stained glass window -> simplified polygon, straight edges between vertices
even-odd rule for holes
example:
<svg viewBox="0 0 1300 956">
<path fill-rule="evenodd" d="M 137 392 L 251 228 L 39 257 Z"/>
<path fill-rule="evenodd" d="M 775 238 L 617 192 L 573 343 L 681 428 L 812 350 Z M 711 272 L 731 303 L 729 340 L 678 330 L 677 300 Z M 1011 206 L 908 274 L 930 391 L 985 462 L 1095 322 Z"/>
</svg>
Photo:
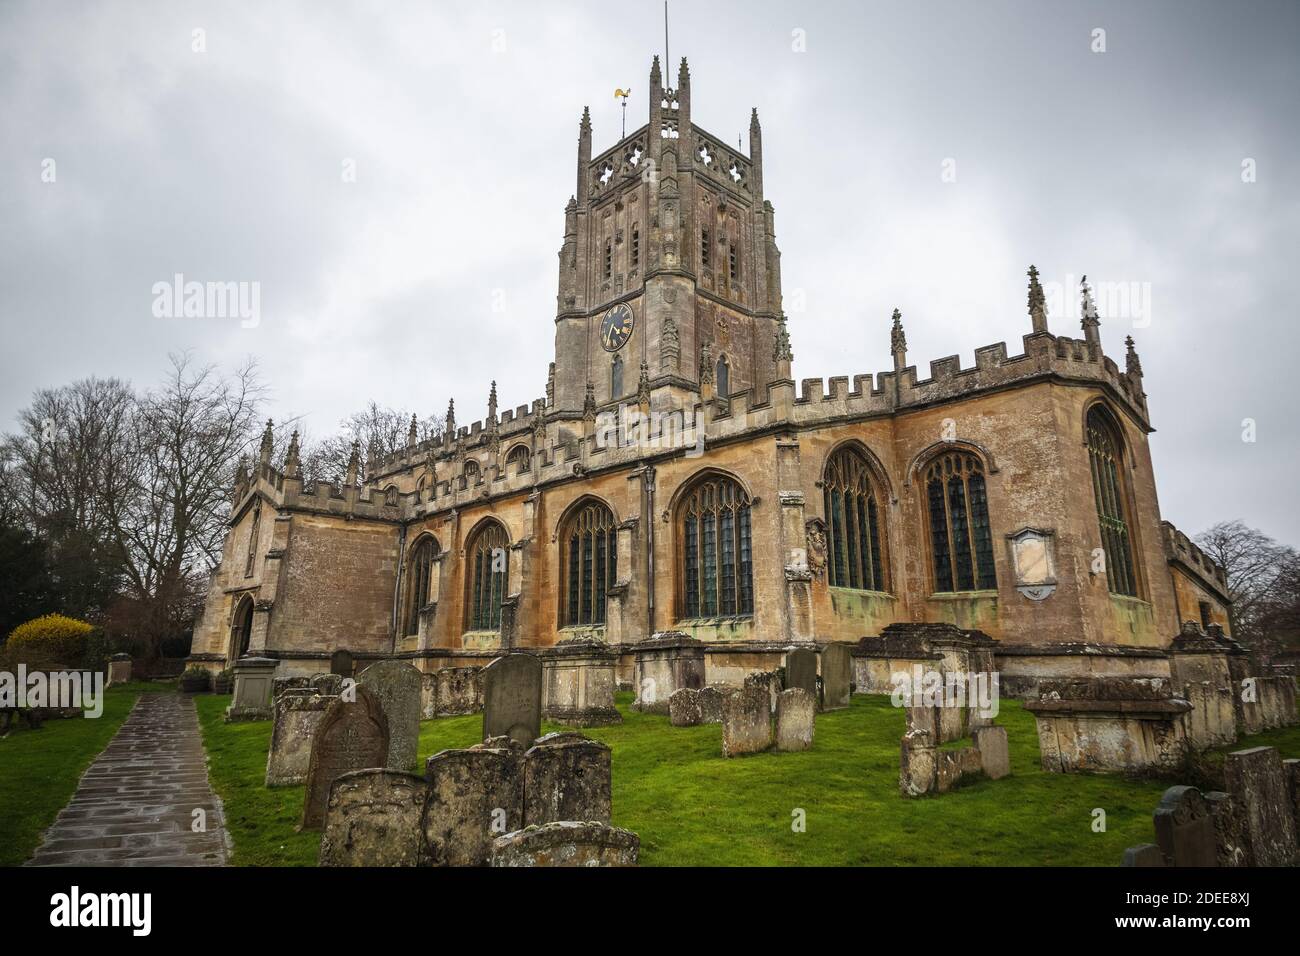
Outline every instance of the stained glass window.
<svg viewBox="0 0 1300 956">
<path fill-rule="evenodd" d="M 679 505 L 679 518 L 683 547 L 681 571 L 680 604 L 684 617 L 744 616 L 753 614 L 752 551 L 749 497 L 735 481 L 719 476 L 700 481 Z"/>
<path fill-rule="evenodd" d="M 1095 503 L 1098 516 L 1109 590 L 1113 593 L 1137 597 L 1138 592 L 1129 524 L 1126 518 L 1127 500 L 1121 444 L 1116 429 L 1100 406 L 1093 406 L 1087 417 L 1087 441 Z"/>
<path fill-rule="evenodd" d="M 976 456 L 963 452 L 950 452 L 939 456 L 929 466 L 926 473 L 926 494 L 935 592 L 945 592 L 996 589 L 991 530 L 983 465 Z"/>
<path fill-rule="evenodd" d="M 828 462 L 823 482 L 828 553 L 828 573 L 831 586 L 866 590 L 885 591 L 888 587 L 881 541 L 876 491 L 866 459 L 854 448 L 844 448 L 834 454 Z"/>
<path fill-rule="evenodd" d="M 565 626 L 602 625 L 606 619 L 605 599 L 609 588 L 614 584 L 616 577 L 617 531 L 611 510 L 599 502 L 592 502 L 579 510 L 566 521 L 561 539 L 564 544 L 563 553 L 567 554 L 565 595 L 566 599 L 561 619 Z"/>
</svg>

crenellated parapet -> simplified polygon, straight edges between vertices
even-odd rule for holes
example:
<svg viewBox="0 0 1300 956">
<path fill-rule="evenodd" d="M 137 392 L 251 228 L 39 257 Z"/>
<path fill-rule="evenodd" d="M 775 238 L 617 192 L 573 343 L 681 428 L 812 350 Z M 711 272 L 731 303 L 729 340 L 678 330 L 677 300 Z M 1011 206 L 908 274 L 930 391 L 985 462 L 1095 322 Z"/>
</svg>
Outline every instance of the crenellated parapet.
<svg viewBox="0 0 1300 956">
<path fill-rule="evenodd" d="M 1191 574 L 1212 593 L 1229 603 L 1231 599 L 1225 570 L 1169 521 L 1162 521 L 1161 525 L 1165 555 L 1170 562 L 1178 564 Z"/>
</svg>

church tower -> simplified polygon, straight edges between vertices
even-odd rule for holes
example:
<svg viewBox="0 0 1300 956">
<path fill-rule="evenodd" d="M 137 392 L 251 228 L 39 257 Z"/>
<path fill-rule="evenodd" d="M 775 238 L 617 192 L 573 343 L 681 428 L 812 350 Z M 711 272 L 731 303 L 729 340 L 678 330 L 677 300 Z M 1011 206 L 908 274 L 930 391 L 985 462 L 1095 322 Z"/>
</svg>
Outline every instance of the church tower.
<svg viewBox="0 0 1300 956">
<path fill-rule="evenodd" d="M 751 387 L 760 393 L 776 376 L 781 307 L 779 256 L 774 237 L 773 207 L 763 199 L 761 130 L 756 109 L 750 119 L 748 155 L 692 123 L 690 73 L 683 57 L 675 87 L 665 87 L 656 56 L 651 67 L 648 123 L 593 158 L 590 113 L 584 109 L 579 128 L 576 194 L 568 201 L 560 259 L 554 368 L 548 413 L 555 418 L 581 418 L 589 384 L 598 408 L 636 403 L 642 362 L 646 366 L 655 407 L 679 404 L 700 391 L 722 397 Z"/>
</svg>

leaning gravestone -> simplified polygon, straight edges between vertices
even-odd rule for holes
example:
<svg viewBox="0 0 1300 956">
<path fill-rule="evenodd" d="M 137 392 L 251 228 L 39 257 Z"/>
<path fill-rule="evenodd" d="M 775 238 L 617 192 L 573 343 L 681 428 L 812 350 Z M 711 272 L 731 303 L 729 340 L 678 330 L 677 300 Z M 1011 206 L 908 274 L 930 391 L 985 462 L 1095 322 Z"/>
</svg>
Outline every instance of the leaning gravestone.
<svg viewBox="0 0 1300 956">
<path fill-rule="evenodd" d="M 377 698 L 365 687 L 350 688 L 351 693 L 333 701 L 317 729 L 313 742 L 307 775 L 304 809 L 300 830 L 319 829 L 323 823 L 331 784 L 344 773 L 361 769 L 384 768 L 389 749 L 389 736 L 387 719 Z M 348 698 L 354 694 L 355 698 L 351 703 Z"/>
<path fill-rule="evenodd" d="M 273 728 L 265 776 L 265 786 L 271 787 L 303 784 L 307 776 L 315 733 L 331 705 L 338 697 L 313 693 L 310 688 L 289 688 L 277 695 L 273 705 Z"/>
<path fill-rule="evenodd" d="M 488 864 L 494 838 L 523 827 L 524 787 L 523 751 L 507 740 L 491 741 L 500 747 L 481 745 L 465 750 L 446 750 L 432 756 L 425 762 L 428 796 L 421 825 L 430 864 L 434 866 L 479 866 Z"/>
<path fill-rule="evenodd" d="M 767 750 L 772 745 L 772 726 L 769 691 L 767 687 L 759 685 L 748 685 L 728 693 L 723 702 L 723 755 L 728 757 Z"/>
<path fill-rule="evenodd" d="M 809 648 L 797 648 L 786 651 L 784 688 L 801 688 L 809 692 L 816 700 L 817 682 L 817 653 Z"/>
<path fill-rule="evenodd" d="M 540 825 L 560 821 L 591 821 L 609 823 L 611 818 L 611 750 L 607 745 L 574 733 L 554 733 L 541 738 L 525 753 L 524 820 L 525 826 Z"/>
<path fill-rule="evenodd" d="M 491 861 L 492 867 L 624 867 L 637 865 L 639 850 L 639 837 L 634 832 L 594 822 L 562 821 L 525 829 L 498 837 L 493 847 Z"/>
<path fill-rule="evenodd" d="M 349 651 L 340 649 L 334 652 L 331 657 L 331 673 L 346 678 L 352 677 L 354 672 L 354 663 L 352 655 Z"/>
<path fill-rule="evenodd" d="M 850 707 L 852 660 L 849 649 L 846 645 L 839 643 L 830 643 L 821 651 L 822 701 L 822 710 L 829 711 Z"/>
<path fill-rule="evenodd" d="M 421 819 L 425 803 L 426 782 L 418 775 L 382 769 L 365 769 L 346 773 L 335 779 L 330 789 L 319 856 L 319 866 L 384 867 L 415 867 L 422 863 Z"/>
<path fill-rule="evenodd" d="M 670 725 L 678 727 L 695 726 L 702 723 L 702 714 L 700 700 L 700 691 L 690 688 L 682 688 L 673 692 L 669 698 L 669 707 Z"/>
<path fill-rule="evenodd" d="M 1209 807 L 1198 789 L 1188 786 L 1173 786 L 1165 791 L 1154 815 L 1154 824 L 1158 844 L 1169 865 L 1180 867 L 1217 867 L 1217 851 L 1214 821 Z"/>
<path fill-rule="evenodd" d="M 1296 826 L 1280 756 L 1275 747 L 1257 747 L 1230 753 L 1225 761 L 1225 776 L 1228 790 L 1240 806 L 1247 853 L 1251 865 L 1259 867 L 1288 866 L 1294 861 L 1297 851 Z"/>
<path fill-rule="evenodd" d="M 777 706 L 775 741 L 777 750 L 791 752 L 810 749 L 813 743 L 816 708 L 816 702 L 814 696 L 800 686 L 781 691 Z"/>
<path fill-rule="evenodd" d="M 378 699 L 388 720 L 389 732 L 389 752 L 386 767 L 391 770 L 408 771 L 415 766 L 417 757 L 420 714 L 421 674 L 415 667 L 402 661 L 386 660 L 370 665 L 358 677 L 358 685 L 368 688 Z"/>
<path fill-rule="evenodd" d="M 512 653 L 491 662 L 483 671 L 483 740 L 499 736 L 508 736 L 524 747 L 530 747 L 541 731 L 542 666 L 539 658 L 531 654 Z"/>
</svg>

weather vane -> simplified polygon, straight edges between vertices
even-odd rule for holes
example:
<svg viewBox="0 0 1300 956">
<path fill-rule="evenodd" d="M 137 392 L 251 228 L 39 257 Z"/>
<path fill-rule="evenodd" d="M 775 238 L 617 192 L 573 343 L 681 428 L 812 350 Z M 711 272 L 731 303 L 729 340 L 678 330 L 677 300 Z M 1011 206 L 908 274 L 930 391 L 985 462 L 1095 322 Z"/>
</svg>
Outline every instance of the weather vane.
<svg viewBox="0 0 1300 956">
<path fill-rule="evenodd" d="M 631 92 L 630 87 L 626 89 L 618 88 L 613 92 L 616 98 L 621 100 L 623 110 L 622 129 L 621 139 L 626 137 L 626 117 L 627 99 Z"/>
</svg>

